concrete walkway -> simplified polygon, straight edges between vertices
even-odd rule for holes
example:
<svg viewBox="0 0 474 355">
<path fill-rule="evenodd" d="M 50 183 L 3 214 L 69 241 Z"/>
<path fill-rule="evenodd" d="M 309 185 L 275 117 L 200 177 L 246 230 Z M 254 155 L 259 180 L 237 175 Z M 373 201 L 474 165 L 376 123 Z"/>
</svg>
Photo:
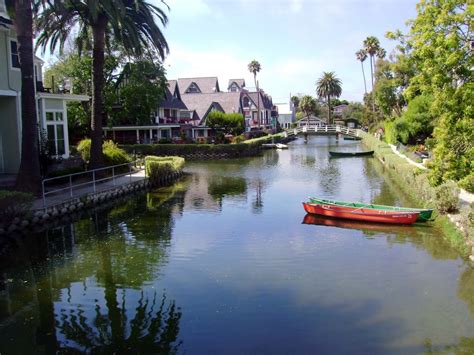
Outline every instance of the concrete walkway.
<svg viewBox="0 0 474 355">
<path fill-rule="evenodd" d="M 67 185 L 47 188 L 47 191 L 51 191 L 55 189 L 65 188 L 63 190 L 47 195 L 45 201 L 41 198 L 35 200 L 33 204 L 33 210 L 39 210 L 48 207 L 61 204 L 73 199 L 76 199 L 93 193 L 106 191 L 120 186 L 124 186 L 133 183 L 146 179 L 145 172 L 146 171 L 142 170 L 131 174 L 119 177 L 114 180 L 110 179 L 102 182 L 95 183 L 95 190 L 92 182 L 82 186 L 73 187 L 71 197 L 71 191 Z"/>
<path fill-rule="evenodd" d="M 400 157 L 405 159 L 408 163 L 417 167 L 423 170 L 427 170 L 427 166 L 426 168 L 423 164 L 417 163 L 412 160 L 405 155 L 401 153 L 398 151 L 396 146 L 391 144 L 389 144 L 389 145 L 394 153 Z"/>
</svg>

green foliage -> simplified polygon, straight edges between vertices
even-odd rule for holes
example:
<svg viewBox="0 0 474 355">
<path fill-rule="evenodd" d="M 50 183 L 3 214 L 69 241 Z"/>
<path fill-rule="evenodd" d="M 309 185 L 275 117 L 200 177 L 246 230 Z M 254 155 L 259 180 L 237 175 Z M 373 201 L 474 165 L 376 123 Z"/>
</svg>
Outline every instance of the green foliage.
<svg viewBox="0 0 474 355">
<path fill-rule="evenodd" d="M 119 148 L 117 144 L 110 140 L 103 143 L 103 150 L 105 165 L 108 166 L 123 164 L 127 163 L 132 161 L 132 159 L 123 149 Z M 86 164 L 89 163 L 90 157 L 91 139 L 82 139 L 77 146 L 77 150 Z"/>
<path fill-rule="evenodd" d="M 81 157 L 85 163 L 88 163 L 90 159 L 90 155 L 91 141 L 90 139 L 83 139 L 78 143 L 77 148 L 78 153 L 82 156 Z"/>
<path fill-rule="evenodd" d="M 295 116 L 297 121 L 298 121 L 306 117 L 304 113 L 300 111 L 298 111 Z"/>
<path fill-rule="evenodd" d="M 175 156 L 167 156 L 163 157 L 153 156 L 145 156 L 145 168 L 146 174 L 152 182 L 157 181 L 161 178 L 168 176 L 171 174 L 179 172 L 183 169 L 185 162 L 184 158 Z"/>
<path fill-rule="evenodd" d="M 134 152 L 141 156 L 151 155 L 158 156 L 196 156 L 209 154 L 210 155 L 225 155 L 228 157 L 236 157 L 251 156 L 257 154 L 259 151 L 258 144 L 246 143 L 234 144 L 146 144 L 124 145 L 120 147 L 130 153 Z"/>
<path fill-rule="evenodd" d="M 356 119 L 360 124 L 367 125 L 367 111 L 364 105 L 358 102 L 352 102 L 350 103 L 349 103 L 347 108 L 342 112 L 342 117 L 344 120 L 351 119 Z"/>
<path fill-rule="evenodd" d="M 218 111 L 211 111 L 206 119 L 206 124 L 211 127 L 216 128 L 222 128 L 225 134 L 239 135 L 243 133 L 245 129 L 244 117 L 240 114 L 236 113 L 225 113 Z"/>
<path fill-rule="evenodd" d="M 152 114 L 157 108 L 164 95 L 167 84 L 164 67 L 160 63 L 142 59 L 133 63 L 126 63 L 120 75 L 114 84 L 113 90 L 110 94 L 114 100 L 113 104 L 119 103 L 120 110 L 111 110 L 109 116 L 112 124 L 121 125 L 119 124 L 147 125 L 152 123 Z"/>
<path fill-rule="evenodd" d="M 459 222 L 461 226 L 462 231 L 465 237 L 467 237 L 473 244 L 474 242 L 474 203 L 472 203 L 468 206 L 464 206 L 460 211 L 460 217 Z"/>
<path fill-rule="evenodd" d="M 467 176 L 461 180 L 460 179 L 459 186 L 462 188 L 471 193 L 474 193 L 474 171 Z"/>
<path fill-rule="evenodd" d="M 318 104 L 314 98 L 308 95 L 304 95 L 301 99 L 299 103 L 299 108 L 304 115 L 304 118 L 308 117 L 311 115 L 319 115 L 320 109 Z"/>
<path fill-rule="evenodd" d="M 22 192 L 6 190 L 0 190 L 0 223 L 10 222 L 16 217 L 20 218 L 26 215 L 30 210 L 32 206 L 34 198 L 32 194 Z"/>
<path fill-rule="evenodd" d="M 448 181 L 438 186 L 435 190 L 435 200 L 437 209 L 441 213 L 448 213 L 457 211 L 459 207 L 459 189 L 454 181 Z"/>
<path fill-rule="evenodd" d="M 469 44 L 472 39 L 472 29 L 473 13 L 466 1 L 458 0 L 424 0 L 417 7 L 418 13 L 416 19 L 412 23 L 407 42 L 411 49 L 410 54 L 416 68 L 416 74 L 412 79 L 406 91 L 407 97 L 411 98 L 421 93 L 430 95 L 433 99 L 430 108 L 431 114 L 437 118 L 437 124 L 433 134 L 436 141 L 431 164 L 430 179 L 436 185 L 448 180 L 458 181 L 471 174 L 474 168 L 474 126 L 471 121 L 474 116 L 474 93 L 472 81 L 472 51 Z"/>
</svg>

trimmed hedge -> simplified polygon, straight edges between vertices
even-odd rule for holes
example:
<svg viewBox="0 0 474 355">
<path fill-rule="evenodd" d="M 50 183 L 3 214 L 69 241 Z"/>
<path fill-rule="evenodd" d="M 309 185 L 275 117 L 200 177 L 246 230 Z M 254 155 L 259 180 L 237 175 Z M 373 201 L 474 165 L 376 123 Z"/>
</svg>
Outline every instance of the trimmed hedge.
<svg viewBox="0 0 474 355">
<path fill-rule="evenodd" d="M 183 169 L 185 162 L 184 158 L 175 156 L 160 157 L 154 156 L 145 156 L 145 168 L 146 174 L 152 182 L 156 181 L 171 174 L 178 173 Z"/>
<path fill-rule="evenodd" d="M 434 203 L 434 198 L 436 195 L 435 190 L 429 183 L 427 170 L 423 170 L 410 164 L 404 159 L 395 154 L 387 143 L 378 140 L 369 134 L 365 133 L 362 135 L 364 144 L 374 151 L 375 156 L 382 160 L 385 164 L 393 173 L 395 180 L 407 190 L 419 198 L 421 198 L 425 206 Z"/>
<path fill-rule="evenodd" d="M 227 157 L 235 157 L 250 156 L 258 154 L 260 150 L 259 145 L 247 144 L 242 143 L 242 144 L 164 144 L 145 144 L 123 145 L 120 147 L 130 154 L 134 153 L 138 155 L 145 156 L 153 155 L 156 156 L 173 156 L 190 157 L 202 155 L 224 155 Z"/>
</svg>

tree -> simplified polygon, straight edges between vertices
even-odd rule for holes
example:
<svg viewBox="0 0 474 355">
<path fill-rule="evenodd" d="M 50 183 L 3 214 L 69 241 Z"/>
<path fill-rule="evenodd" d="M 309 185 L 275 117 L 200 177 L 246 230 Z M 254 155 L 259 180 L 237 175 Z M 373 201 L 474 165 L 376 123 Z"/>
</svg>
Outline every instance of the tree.
<svg viewBox="0 0 474 355">
<path fill-rule="evenodd" d="M 291 99 L 290 99 L 293 104 L 295 108 L 295 110 L 298 110 L 300 101 L 300 98 L 297 96 L 292 96 Z"/>
<path fill-rule="evenodd" d="M 120 110 L 111 110 L 110 115 L 114 124 L 121 124 L 148 125 L 152 123 L 152 114 L 156 109 L 164 96 L 167 84 L 164 67 L 158 62 L 154 62 L 150 60 L 140 60 L 134 63 L 126 63 L 120 75 L 114 84 L 112 89 L 114 90 L 111 96 L 115 98 L 115 103 L 119 102 Z"/>
<path fill-rule="evenodd" d="M 360 49 L 360 50 L 356 52 L 356 57 L 361 63 L 361 67 L 363 76 L 364 84 L 365 94 L 367 94 L 367 88 L 365 75 L 363 62 L 367 59 L 367 53 L 365 49 Z"/>
<path fill-rule="evenodd" d="M 44 78 L 44 85 L 49 88 L 58 87 L 65 87 L 69 85 L 74 94 L 92 95 L 92 58 L 89 56 L 77 54 L 77 47 L 68 52 L 61 55 L 59 59 L 45 71 Z M 90 136 L 91 118 L 91 105 L 90 101 L 84 101 L 80 102 L 71 102 L 67 104 L 68 118 L 68 128 L 71 142 Z M 109 97 L 115 93 L 114 87 L 115 73 L 119 67 L 125 64 L 118 58 L 125 56 L 121 54 L 113 53 L 107 50 L 104 63 L 104 108 L 104 113 L 108 115 L 111 113 L 111 105 L 115 103 L 115 97 Z"/>
<path fill-rule="evenodd" d="M 374 36 L 368 36 L 363 42 L 365 52 L 369 55 L 370 59 L 371 79 L 372 86 L 372 90 L 373 90 L 374 84 L 374 80 L 375 62 L 374 58 L 377 54 L 381 47 L 380 48 L 380 43 L 378 39 Z"/>
<path fill-rule="evenodd" d="M 364 105 L 358 102 L 351 102 L 348 106 L 342 113 L 342 117 L 344 120 L 351 119 L 355 119 L 362 125 L 368 125 L 367 119 L 366 109 Z"/>
<path fill-rule="evenodd" d="M 317 115 L 319 112 L 319 108 L 317 103 L 315 99 L 308 95 L 304 95 L 301 99 L 299 106 L 300 110 L 304 113 L 304 117 L 308 118 L 312 114 Z"/>
<path fill-rule="evenodd" d="M 236 113 L 228 113 L 228 114 L 218 111 L 211 111 L 206 119 L 206 124 L 210 127 L 219 129 L 219 128 L 223 130 L 225 134 L 239 135 L 243 133 L 245 129 L 244 118 L 242 114 Z"/>
<path fill-rule="evenodd" d="M 87 43 L 87 32 L 92 31 L 92 107 L 91 130 L 91 160 L 90 165 L 92 169 L 102 167 L 104 162 L 102 150 L 103 99 L 104 79 L 104 56 L 106 37 L 113 37 L 114 41 L 121 44 L 126 52 L 139 58 L 145 53 L 152 53 L 163 59 L 168 50 L 168 45 L 160 29 L 155 21 L 156 16 L 164 27 L 167 22 L 167 17 L 163 10 L 149 3 L 145 0 L 103 0 L 99 1 L 87 0 L 52 0 L 44 2 L 37 9 L 38 14 L 36 23 L 40 33 L 37 44 L 45 50 L 49 43 L 52 53 L 58 45 L 61 53 L 67 40 L 77 27 L 79 35 L 75 38 L 80 49 Z"/>
<path fill-rule="evenodd" d="M 342 90 L 342 84 L 341 80 L 336 77 L 334 72 L 323 72 L 322 76 L 318 80 L 316 83 L 316 91 L 319 97 L 323 97 L 326 98 L 328 115 L 328 124 L 331 124 L 331 98 L 335 97 L 336 98 L 341 96 Z"/>
<path fill-rule="evenodd" d="M 256 78 L 257 73 L 261 71 L 261 67 L 260 63 L 256 60 L 252 60 L 248 65 L 248 69 L 254 76 L 254 81 L 257 93 L 257 115 L 258 125 L 260 128 L 260 120 L 261 122 L 260 113 L 260 97 L 258 85 Z"/>
<path fill-rule="evenodd" d="M 41 180 L 38 143 L 39 139 L 35 98 L 35 90 L 33 58 L 34 54 L 33 49 L 33 25 L 32 4 L 32 0 L 7 0 L 6 5 L 13 16 L 18 42 L 18 49 L 22 83 L 21 92 L 22 134 L 21 139 L 21 160 L 16 182 L 16 188 L 21 191 L 38 193 L 40 189 L 40 180 Z"/>
<path fill-rule="evenodd" d="M 473 35 L 472 31 L 473 13 L 467 2 L 462 0 L 422 0 L 417 7 L 417 17 L 412 22 L 407 42 L 411 49 L 411 56 L 416 69 L 415 75 L 411 80 L 406 92 L 410 99 L 420 92 L 433 97 L 430 107 L 431 114 L 438 119 L 434 133 L 435 142 L 434 155 L 429 175 L 432 183 L 438 184 L 449 179 L 460 180 L 466 177 L 474 171 L 474 136 L 473 113 L 474 91 L 472 87 L 472 51 L 471 46 Z"/>
</svg>

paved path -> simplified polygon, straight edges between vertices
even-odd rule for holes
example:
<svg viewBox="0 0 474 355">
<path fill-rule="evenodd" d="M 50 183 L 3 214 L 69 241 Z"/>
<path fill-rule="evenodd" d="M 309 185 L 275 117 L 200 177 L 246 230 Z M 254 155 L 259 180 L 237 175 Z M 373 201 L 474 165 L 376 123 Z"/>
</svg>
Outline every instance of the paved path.
<svg viewBox="0 0 474 355">
<path fill-rule="evenodd" d="M 72 197 L 71 196 L 71 192 L 69 188 L 46 196 L 46 204 L 45 206 L 42 198 L 36 199 L 33 204 L 33 209 L 36 210 L 41 209 L 63 203 L 69 200 L 84 196 L 96 192 L 100 192 L 112 189 L 115 187 L 125 185 L 146 179 L 144 170 L 132 174 L 115 178 L 115 182 L 111 179 L 103 182 L 96 183 L 96 187 L 95 191 L 92 183 L 86 185 L 73 188 Z M 52 190 L 52 187 L 47 189 Z"/>
<path fill-rule="evenodd" d="M 405 155 L 401 153 L 398 151 L 396 146 L 391 144 L 389 144 L 393 152 L 400 157 L 405 159 L 408 163 L 417 167 L 423 170 L 427 170 L 427 166 L 426 168 L 423 164 L 417 163 L 412 160 Z"/>
</svg>

